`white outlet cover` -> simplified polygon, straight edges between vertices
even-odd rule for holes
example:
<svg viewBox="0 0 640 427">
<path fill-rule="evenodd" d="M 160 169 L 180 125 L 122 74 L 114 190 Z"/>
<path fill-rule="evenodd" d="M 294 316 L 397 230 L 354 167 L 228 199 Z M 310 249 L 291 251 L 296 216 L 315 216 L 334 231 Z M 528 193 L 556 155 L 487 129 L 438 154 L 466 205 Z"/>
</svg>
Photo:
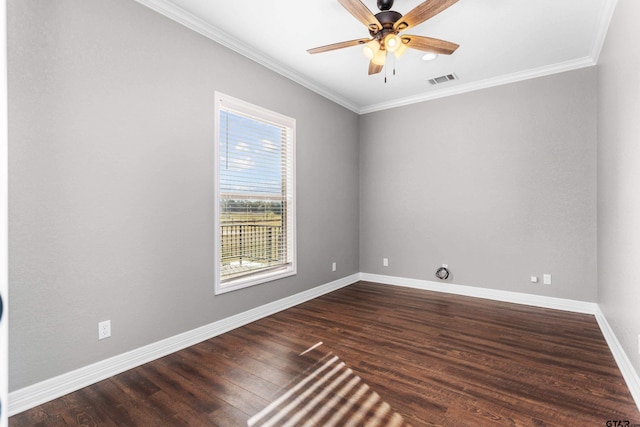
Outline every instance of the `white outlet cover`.
<svg viewBox="0 0 640 427">
<path fill-rule="evenodd" d="M 111 336 L 111 327 L 110 320 L 106 320 L 108 321 L 103 321 L 98 323 L 98 338 L 99 340 L 107 338 Z"/>
<path fill-rule="evenodd" d="M 543 277 L 543 283 L 546 285 L 551 285 L 552 283 L 552 275 L 550 274 L 544 274 Z"/>
<path fill-rule="evenodd" d="M 383 266 L 387 267 L 389 265 L 388 260 L 388 258 L 383 258 Z"/>
</svg>

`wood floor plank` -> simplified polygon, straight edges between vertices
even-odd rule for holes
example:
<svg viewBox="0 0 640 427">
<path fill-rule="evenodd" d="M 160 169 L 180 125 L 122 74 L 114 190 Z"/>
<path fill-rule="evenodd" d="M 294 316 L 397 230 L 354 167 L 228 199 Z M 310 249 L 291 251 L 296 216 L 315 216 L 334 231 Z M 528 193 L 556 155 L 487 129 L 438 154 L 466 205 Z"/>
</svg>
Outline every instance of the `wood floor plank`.
<svg viewBox="0 0 640 427">
<path fill-rule="evenodd" d="M 606 425 L 607 420 L 629 420 L 631 424 L 640 423 L 640 415 L 593 316 L 399 287 L 361 282 L 291 308 L 11 417 L 10 427 L 39 426 L 247 426 L 247 420 L 309 373 L 320 354 L 335 354 L 412 426 L 547 426 Z M 319 342 L 324 343 L 303 357 L 300 353 Z"/>
<path fill-rule="evenodd" d="M 58 426 L 76 425 L 74 424 L 68 424 L 61 414 L 56 409 L 51 406 L 58 406 L 49 402 L 48 402 L 35 409 L 30 411 L 26 416 L 19 419 L 14 423 L 12 423 L 12 426 L 19 427 L 35 427 Z"/>
<path fill-rule="evenodd" d="M 251 388 L 251 384 L 246 384 L 245 388 L 235 383 L 242 381 L 230 381 L 229 374 L 222 369 L 212 369 L 209 365 L 217 365 L 216 359 L 209 360 L 198 357 L 198 353 L 187 354 L 184 351 L 172 356 L 169 366 L 171 370 L 204 388 L 228 405 L 233 406 L 243 413 L 249 415 L 258 411 L 269 402 L 268 398 L 251 393 L 247 388 Z"/>
</svg>

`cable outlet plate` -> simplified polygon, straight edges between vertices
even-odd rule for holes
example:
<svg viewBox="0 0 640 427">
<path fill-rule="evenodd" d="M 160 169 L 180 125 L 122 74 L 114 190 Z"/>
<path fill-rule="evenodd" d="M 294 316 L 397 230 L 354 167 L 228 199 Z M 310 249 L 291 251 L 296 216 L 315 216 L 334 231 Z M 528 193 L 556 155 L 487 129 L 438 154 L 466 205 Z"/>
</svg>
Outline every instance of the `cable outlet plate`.
<svg viewBox="0 0 640 427">
<path fill-rule="evenodd" d="M 98 323 L 98 339 L 101 340 L 107 338 L 111 336 L 111 325 L 110 320 L 106 320 Z"/>
</svg>

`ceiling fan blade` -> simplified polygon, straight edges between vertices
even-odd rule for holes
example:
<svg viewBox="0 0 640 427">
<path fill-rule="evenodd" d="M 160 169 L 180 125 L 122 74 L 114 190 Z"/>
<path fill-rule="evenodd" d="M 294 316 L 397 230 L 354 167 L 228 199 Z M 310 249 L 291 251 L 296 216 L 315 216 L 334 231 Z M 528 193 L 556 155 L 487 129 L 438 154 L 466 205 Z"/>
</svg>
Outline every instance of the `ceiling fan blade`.
<svg viewBox="0 0 640 427">
<path fill-rule="evenodd" d="M 407 47 L 419 50 L 449 55 L 453 53 L 459 46 L 458 44 L 438 39 L 428 37 L 411 35 L 402 35 L 403 42 L 407 44 Z"/>
<path fill-rule="evenodd" d="M 313 54 L 325 52 L 344 48 L 367 43 L 372 39 L 358 39 L 356 40 L 346 41 L 332 44 L 311 49 L 306 50 L 308 53 Z"/>
<path fill-rule="evenodd" d="M 369 65 L 368 74 L 371 75 L 381 72 L 384 66 L 375 64 L 372 62 L 370 62 Z"/>
<path fill-rule="evenodd" d="M 374 32 L 377 32 L 383 28 L 379 21 L 373 13 L 359 0 L 338 0 L 339 3 L 350 13 L 357 19 L 371 30 Z"/>
<path fill-rule="evenodd" d="M 427 0 L 417 6 L 402 17 L 394 25 L 394 29 L 398 31 L 402 31 L 415 26 L 440 13 L 457 2 L 459 0 Z"/>
</svg>

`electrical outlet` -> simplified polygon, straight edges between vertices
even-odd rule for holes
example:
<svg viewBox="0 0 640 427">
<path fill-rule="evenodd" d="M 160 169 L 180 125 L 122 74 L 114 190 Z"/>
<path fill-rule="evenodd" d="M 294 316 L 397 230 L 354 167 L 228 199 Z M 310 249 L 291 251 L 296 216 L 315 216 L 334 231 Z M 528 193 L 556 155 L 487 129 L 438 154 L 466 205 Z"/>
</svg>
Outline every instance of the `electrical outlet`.
<svg viewBox="0 0 640 427">
<path fill-rule="evenodd" d="M 388 259 L 389 258 L 383 258 L 383 265 L 384 267 L 388 267 L 389 264 Z"/>
<path fill-rule="evenodd" d="M 538 283 L 538 277 L 536 276 L 531 276 L 531 279 L 530 279 L 532 283 Z"/>
<path fill-rule="evenodd" d="M 98 323 L 98 339 L 101 340 L 107 338 L 111 336 L 111 325 L 110 320 L 106 320 Z"/>
<path fill-rule="evenodd" d="M 552 283 L 552 275 L 550 274 L 544 274 L 543 277 L 543 283 L 546 285 L 551 285 Z"/>
<path fill-rule="evenodd" d="M 332 271 L 334 271 L 334 273 L 337 269 L 337 264 L 338 263 L 334 262 L 332 264 Z"/>
</svg>

